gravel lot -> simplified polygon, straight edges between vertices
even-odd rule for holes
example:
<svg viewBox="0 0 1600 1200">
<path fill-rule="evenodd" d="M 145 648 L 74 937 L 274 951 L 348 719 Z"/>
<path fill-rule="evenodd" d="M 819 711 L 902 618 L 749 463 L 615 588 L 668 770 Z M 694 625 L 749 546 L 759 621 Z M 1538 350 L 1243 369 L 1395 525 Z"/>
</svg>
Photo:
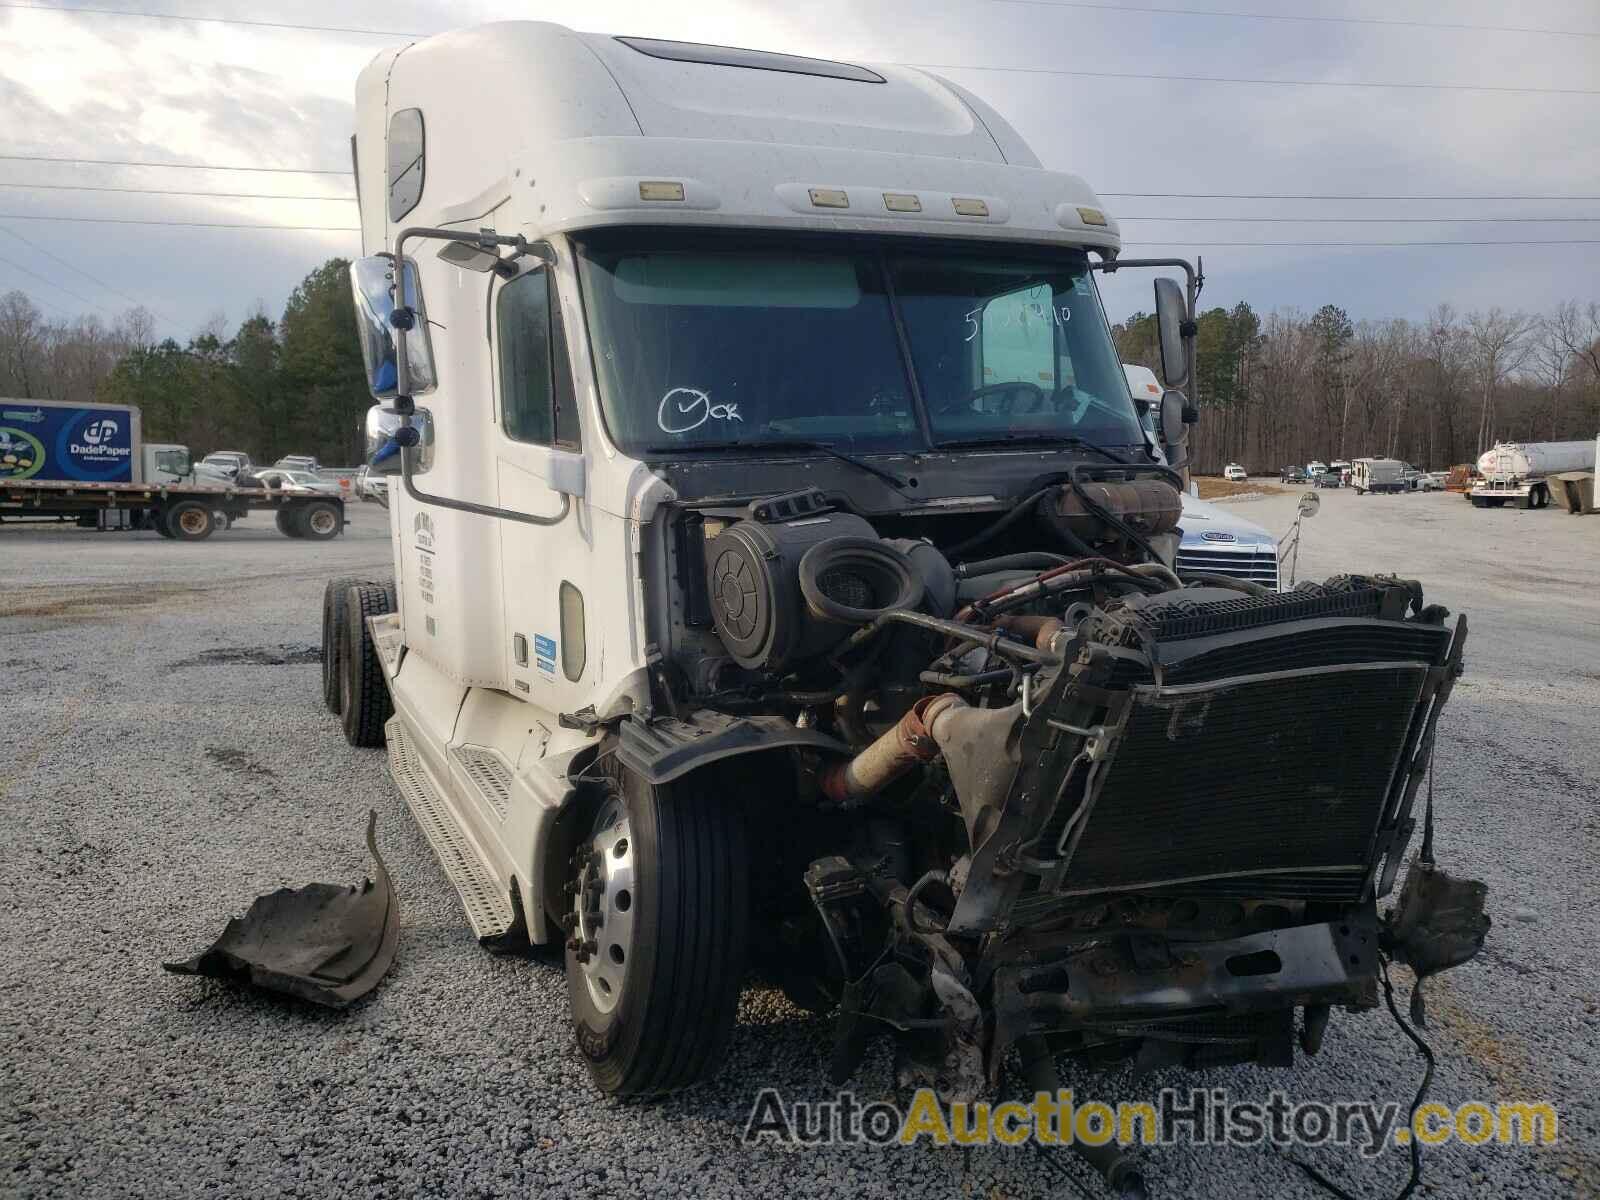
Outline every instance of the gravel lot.
<svg viewBox="0 0 1600 1200">
<path fill-rule="evenodd" d="M 316 649 L 323 579 L 388 563 L 387 526 L 372 506 L 355 506 L 348 536 L 327 544 L 286 540 L 257 518 L 200 545 L 67 529 L 0 529 L 0 673 L 7 699 L 7 769 L 0 776 L 0 1190 L 6 1196 L 211 1195 L 327 1196 L 738 1193 L 1001 1198 L 1104 1191 L 1075 1161 L 1058 1181 L 1029 1153 L 999 1149 L 743 1148 L 738 1139 L 758 1087 L 777 1086 L 790 1098 L 824 1098 L 831 1023 L 803 1016 L 770 990 L 750 989 L 726 1066 L 715 1084 L 655 1106 L 599 1100 L 572 1048 L 560 967 L 490 956 L 475 945 L 453 894 L 387 777 L 382 752 L 349 750 L 319 701 Z M 1424 580 L 1430 599 L 1469 614 L 1468 669 L 1441 726 L 1438 854 L 1447 869 L 1487 879 L 1496 923 L 1483 957 L 1432 983 L 1429 1038 L 1438 1053 L 1437 1100 L 1553 1098 L 1562 1113 L 1561 1144 L 1546 1150 L 1450 1147 L 1430 1152 L 1425 1180 L 1433 1196 L 1600 1196 L 1600 815 L 1600 740 L 1593 731 L 1600 702 L 1600 522 L 1554 511 L 1474 510 L 1456 495 L 1363 497 L 1322 492 L 1323 512 L 1305 526 L 1301 578 L 1350 569 L 1394 571 Z M 313 880 L 356 881 L 368 870 L 360 833 L 369 806 L 403 905 L 397 965 L 374 995 L 342 1015 L 161 972 L 159 962 L 201 949 L 260 892 Z M 1321 1055 L 1292 1073 L 1236 1068 L 1198 1078 L 1237 1094 L 1409 1100 L 1421 1063 L 1383 1011 L 1356 1018 L 1337 1013 Z M 1156 1197 L 1324 1196 L 1271 1149 L 1167 1149 L 1146 1154 Z M 1405 1156 L 1324 1149 L 1303 1154 L 1361 1196 L 1394 1195 L 1406 1176 Z M 1137 1098 L 1176 1078 L 1077 1077 L 1078 1098 Z M 1236 501 L 1238 511 L 1278 531 L 1289 524 L 1294 495 Z M 888 1097 L 888 1056 L 874 1053 L 855 1085 L 865 1098 Z"/>
</svg>

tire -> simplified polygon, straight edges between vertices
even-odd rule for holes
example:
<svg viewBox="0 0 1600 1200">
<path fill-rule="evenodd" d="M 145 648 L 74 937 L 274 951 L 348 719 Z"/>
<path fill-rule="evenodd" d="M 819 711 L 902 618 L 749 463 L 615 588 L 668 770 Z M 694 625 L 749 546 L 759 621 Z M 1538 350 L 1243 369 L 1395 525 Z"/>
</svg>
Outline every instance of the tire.
<svg viewBox="0 0 1600 1200">
<path fill-rule="evenodd" d="M 650 1096 L 668 1093 L 710 1078 L 720 1066 L 733 1028 L 746 959 L 750 884 L 744 817 L 733 789 L 706 786 L 717 777 L 706 773 L 656 787 L 618 767 L 572 862 L 571 879 L 577 886 L 575 906 L 595 905 L 603 916 L 598 924 L 573 912 L 574 928 L 566 949 L 566 974 L 577 1045 L 599 1090 L 613 1096 Z M 629 849 L 624 863 L 616 853 L 617 818 Z M 589 953 L 579 960 L 579 941 Z"/>
<path fill-rule="evenodd" d="M 297 522 L 303 537 L 312 540 L 326 541 L 336 537 L 343 531 L 344 517 L 342 506 L 329 501 L 312 501 L 299 509 Z"/>
<path fill-rule="evenodd" d="M 1549 493 L 1546 487 L 1539 485 L 1532 489 L 1530 496 L 1531 508 L 1542 509 L 1548 506 L 1549 500 Z"/>
<path fill-rule="evenodd" d="M 389 612 L 387 590 L 381 585 L 362 583 L 347 588 L 345 603 L 345 631 L 340 676 L 340 715 L 346 739 L 353 746 L 365 748 L 383 747 L 386 741 L 384 724 L 393 714 L 392 702 L 367 622 L 367 618 Z"/>
<path fill-rule="evenodd" d="M 214 514 L 209 506 L 197 500 L 184 500 L 172 505 L 167 511 L 164 524 L 170 536 L 175 540 L 196 541 L 207 539 L 216 529 Z"/>
<path fill-rule="evenodd" d="M 303 536 L 299 526 L 297 509 L 281 508 L 275 512 L 275 524 L 280 533 L 287 537 L 294 538 L 299 538 Z"/>
<path fill-rule="evenodd" d="M 375 582 L 364 577 L 347 575 L 338 577 L 326 583 L 322 606 L 322 641 L 321 645 L 322 687 L 324 703 L 330 713 L 338 716 L 341 712 L 341 675 L 345 645 L 345 609 L 347 593 L 351 587 Z M 386 588 L 385 593 L 389 611 L 393 611 L 392 585 L 380 585 Z"/>
<path fill-rule="evenodd" d="M 225 511 L 218 510 L 214 512 L 214 521 L 218 529 L 222 531 L 226 531 L 231 528 L 232 520 L 231 516 Z"/>
</svg>

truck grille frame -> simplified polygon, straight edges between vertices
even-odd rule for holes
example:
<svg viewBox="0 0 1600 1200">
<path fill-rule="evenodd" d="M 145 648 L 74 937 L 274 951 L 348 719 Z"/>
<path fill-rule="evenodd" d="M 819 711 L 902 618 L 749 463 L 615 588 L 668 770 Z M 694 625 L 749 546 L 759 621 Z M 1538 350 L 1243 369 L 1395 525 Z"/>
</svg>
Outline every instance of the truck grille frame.
<svg viewBox="0 0 1600 1200">
<path fill-rule="evenodd" d="M 1446 627 L 1443 609 L 1423 607 L 1415 584 L 1349 577 L 1266 597 L 1158 598 L 1141 612 L 1135 604 L 1088 631 L 1078 660 L 1047 683 L 1021 730 L 1020 763 L 991 843 L 1011 839 L 1009 852 L 981 845 L 950 928 L 959 934 L 1035 924 L 1089 896 L 1144 892 L 1194 896 L 1302 899 L 1354 906 L 1387 892 L 1413 826 L 1409 813 L 1426 764 L 1435 720 L 1459 668 L 1465 621 Z"/>
<path fill-rule="evenodd" d="M 1197 573 L 1208 573 L 1253 581 L 1276 590 L 1280 587 L 1280 565 L 1276 546 L 1267 544 L 1255 545 L 1196 543 L 1180 544 L 1175 560 L 1175 572 L 1185 581 Z"/>
</svg>

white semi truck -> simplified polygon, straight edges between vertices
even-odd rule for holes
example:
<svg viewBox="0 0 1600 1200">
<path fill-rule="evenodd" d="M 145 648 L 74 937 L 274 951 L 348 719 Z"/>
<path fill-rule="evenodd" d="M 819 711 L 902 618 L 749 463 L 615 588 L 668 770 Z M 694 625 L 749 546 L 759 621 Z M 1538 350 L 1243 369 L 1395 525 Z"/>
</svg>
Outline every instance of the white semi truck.
<svg viewBox="0 0 1600 1200">
<path fill-rule="evenodd" d="M 870 1035 L 896 1038 L 902 1079 L 960 1098 L 992 1087 L 1017 1046 L 1032 1090 L 1055 1087 L 1054 1051 L 1095 1063 L 1287 1062 L 1318 1047 L 1333 1007 L 1374 1007 L 1380 947 L 1429 973 L 1471 954 L 1482 937 L 1482 888 L 1429 867 L 1407 879 L 1402 922 L 1379 922 L 1416 820 L 1412 806 L 1465 633 L 1411 583 L 1353 575 L 1283 593 L 1249 579 L 1175 576 L 1181 478 L 1153 455 L 1129 395 L 1095 285 L 1097 271 L 1159 265 L 1188 274 L 1156 282 L 1164 381 L 1159 441 L 1181 467 L 1198 281 L 1184 263 L 1122 260 L 1118 224 L 1082 178 L 1044 168 L 1005 120 L 966 89 L 922 71 L 505 22 L 382 52 L 358 79 L 355 151 L 365 256 L 351 268 L 375 406 L 369 420 L 373 468 L 389 472 L 394 580 L 331 580 L 324 597 L 323 695 L 354 745 L 387 745 L 391 772 L 486 945 L 563 953 L 577 1047 L 602 1092 L 652 1096 L 707 1078 L 720 1064 L 746 970 L 760 966 L 802 1005 L 839 1014 L 838 1076 L 856 1069 Z M 1120 1149 L 1080 1147 L 1122 1195 L 1144 1194 L 1138 1167 Z"/>
<path fill-rule="evenodd" d="M 1552 493 L 1548 477 L 1562 472 L 1596 470 L 1596 441 L 1565 441 L 1556 442 L 1499 443 L 1478 457 L 1477 468 L 1479 476 L 1468 494 L 1474 507 L 1501 507 L 1510 502 L 1523 509 L 1547 507 Z"/>
</svg>

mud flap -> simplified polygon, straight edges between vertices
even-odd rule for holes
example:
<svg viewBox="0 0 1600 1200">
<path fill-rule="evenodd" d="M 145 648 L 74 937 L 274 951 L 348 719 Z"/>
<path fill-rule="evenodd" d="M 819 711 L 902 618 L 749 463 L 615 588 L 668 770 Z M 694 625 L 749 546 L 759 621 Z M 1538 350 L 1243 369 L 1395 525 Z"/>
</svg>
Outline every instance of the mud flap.
<svg viewBox="0 0 1600 1200">
<path fill-rule="evenodd" d="M 1487 885 L 1477 880 L 1455 879 L 1431 861 L 1418 858 L 1409 869 L 1399 900 L 1386 918 L 1381 938 L 1386 951 L 1412 968 L 1418 978 L 1411 1000 L 1411 1019 L 1419 1026 L 1426 1026 L 1423 984 L 1427 977 L 1470 960 L 1481 950 L 1492 922 L 1485 909 Z"/>
<path fill-rule="evenodd" d="M 373 989 L 391 966 L 397 949 L 399 912 L 390 877 L 375 844 L 376 811 L 370 811 L 365 841 L 376 866 L 375 879 L 349 886 L 315 883 L 296 889 L 284 888 L 257 898 L 243 917 L 230 919 L 221 937 L 210 947 L 187 961 L 163 963 L 165 970 L 178 974 L 211 976 L 293 996 L 324 1006 L 343 1009 Z"/>
</svg>

